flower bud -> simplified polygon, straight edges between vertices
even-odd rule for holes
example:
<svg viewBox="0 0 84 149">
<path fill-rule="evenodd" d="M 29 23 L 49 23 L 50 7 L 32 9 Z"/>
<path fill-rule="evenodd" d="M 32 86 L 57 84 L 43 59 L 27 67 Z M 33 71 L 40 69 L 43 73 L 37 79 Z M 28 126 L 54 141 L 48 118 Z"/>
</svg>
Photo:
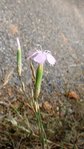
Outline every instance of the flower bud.
<svg viewBox="0 0 84 149">
<path fill-rule="evenodd" d="M 20 45 L 19 38 L 17 38 L 18 49 L 17 52 L 17 67 L 18 75 L 21 76 L 22 66 L 22 54 Z"/>
<path fill-rule="evenodd" d="M 43 74 L 43 64 L 39 64 L 36 72 L 36 77 L 35 88 L 35 92 L 34 94 L 35 96 L 34 95 L 35 99 L 37 99 L 40 93 L 41 87 L 42 78 Z"/>
</svg>

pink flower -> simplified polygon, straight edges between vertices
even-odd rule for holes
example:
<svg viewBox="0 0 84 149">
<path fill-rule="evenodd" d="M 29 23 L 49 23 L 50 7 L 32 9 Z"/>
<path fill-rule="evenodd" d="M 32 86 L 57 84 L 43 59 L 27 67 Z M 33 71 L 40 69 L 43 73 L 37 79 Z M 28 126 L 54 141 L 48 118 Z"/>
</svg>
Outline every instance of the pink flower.
<svg viewBox="0 0 84 149">
<path fill-rule="evenodd" d="M 36 62 L 40 64 L 44 64 L 46 62 L 44 61 L 48 61 L 51 65 L 54 65 L 56 62 L 55 58 L 52 56 L 51 52 L 46 50 L 47 51 L 36 50 L 36 51 L 30 54 L 29 55 L 27 59 L 31 59 Z"/>
</svg>

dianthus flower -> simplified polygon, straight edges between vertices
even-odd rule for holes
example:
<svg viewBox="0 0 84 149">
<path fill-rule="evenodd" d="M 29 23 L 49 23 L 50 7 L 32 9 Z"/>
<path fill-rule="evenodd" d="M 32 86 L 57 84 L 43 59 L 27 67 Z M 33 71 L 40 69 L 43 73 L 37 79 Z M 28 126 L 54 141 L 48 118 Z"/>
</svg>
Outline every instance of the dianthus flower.
<svg viewBox="0 0 84 149">
<path fill-rule="evenodd" d="M 40 64 L 44 64 L 47 60 L 51 65 L 54 65 L 56 62 L 55 58 L 52 56 L 51 52 L 46 50 L 44 51 L 40 50 L 36 50 L 36 51 L 30 54 L 29 55 L 27 59 L 31 59 L 36 62 Z"/>
</svg>

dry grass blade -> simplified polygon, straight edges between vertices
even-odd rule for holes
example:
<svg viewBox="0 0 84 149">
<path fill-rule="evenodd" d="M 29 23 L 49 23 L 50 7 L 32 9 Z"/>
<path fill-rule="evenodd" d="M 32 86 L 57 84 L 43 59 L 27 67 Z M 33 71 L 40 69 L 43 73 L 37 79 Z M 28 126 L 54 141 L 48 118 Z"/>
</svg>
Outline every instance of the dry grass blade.
<svg viewBox="0 0 84 149">
<path fill-rule="evenodd" d="M 5 73 L 3 84 L 2 87 L 3 87 L 8 84 L 9 81 L 14 71 L 14 67 L 13 69 L 7 71 L 6 75 Z"/>
</svg>

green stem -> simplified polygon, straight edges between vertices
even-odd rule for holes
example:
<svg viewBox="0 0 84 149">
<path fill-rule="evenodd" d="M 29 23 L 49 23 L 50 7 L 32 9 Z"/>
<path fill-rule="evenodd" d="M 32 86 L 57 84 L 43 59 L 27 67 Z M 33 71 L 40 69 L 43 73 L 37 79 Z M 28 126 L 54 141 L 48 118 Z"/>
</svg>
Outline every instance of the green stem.
<svg viewBox="0 0 84 149">
<path fill-rule="evenodd" d="M 41 114 L 39 106 L 38 101 L 35 101 L 34 99 L 33 104 L 35 112 L 36 119 L 38 126 L 39 130 L 40 140 L 42 145 L 42 149 L 44 149 L 45 143 L 47 143 L 46 133 L 45 132 L 42 121 Z"/>
<path fill-rule="evenodd" d="M 46 141 L 46 136 L 43 125 L 41 117 L 40 111 L 39 109 L 37 113 L 36 111 L 36 117 L 39 129 L 40 136 L 40 140 L 42 145 L 42 149 L 44 149 L 44 148 Z"/>
</svg>

